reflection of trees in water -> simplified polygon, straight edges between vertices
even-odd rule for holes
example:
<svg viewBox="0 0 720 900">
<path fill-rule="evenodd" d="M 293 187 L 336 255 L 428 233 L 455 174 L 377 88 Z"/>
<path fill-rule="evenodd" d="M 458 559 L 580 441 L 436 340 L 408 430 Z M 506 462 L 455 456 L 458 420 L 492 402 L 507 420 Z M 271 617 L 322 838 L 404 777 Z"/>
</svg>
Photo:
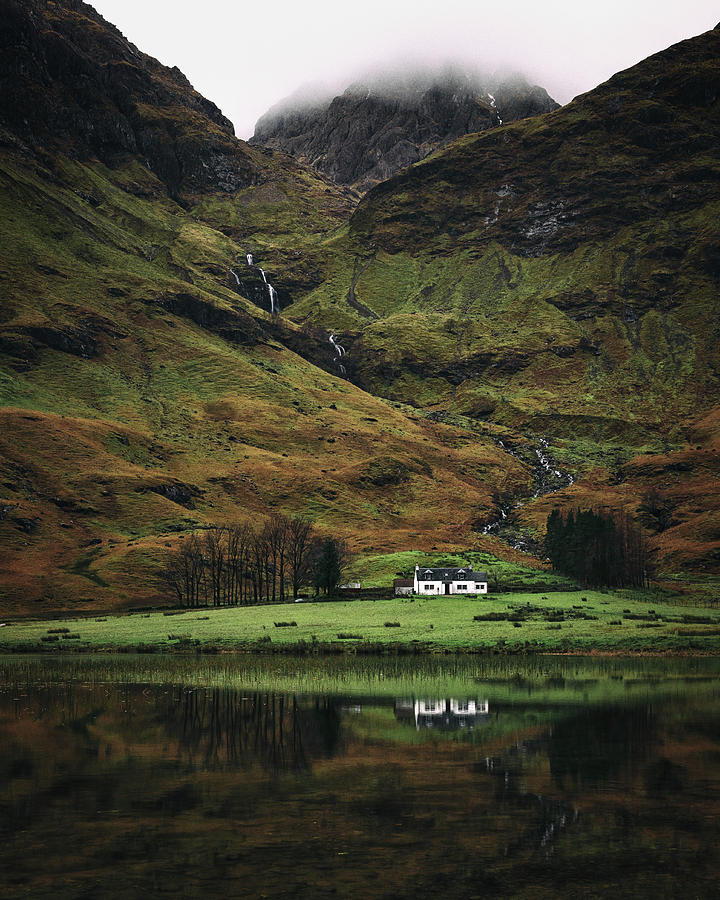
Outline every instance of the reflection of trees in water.
<svg viewBox="0 0 720 900">
<path fill-rule="evenodd" d="M 575 806 L 561 799 L 533 793 L 522 787 L 528 762 L 533 757 L 547 757 L 553 779 L 560 789 L 565 790 L 567 780 L 575 786 L 597 787 L 611 780 L 624 771 L 634 771 L 651 757 L 653 744 L 657 741 L 656 717 L 651 706 L 631 707 L 584 708 L 571 716 L 554 722 L 548 733 L 539 739 L 522 741 L 507 750 L 501 757 L 489 758 L 477 769 L 492 775 L 495 785 L 495 802 L 499 809 L 526 809 L 531 821 L 506 848 L 506 854 L 529 848 L 552 850 L 552 844 L 564 829 L 578 821 L 579 814 Z"/>
<path fill-rule="evenodd" d="M 632 770 L 648 761 L 657 738 L 656 716 L 651 705 L 625 707 L 618 705 L 612 707 L 583 709 L 573 716 L 559 721 L 553 726 L 548 739 L 548 755 L 553 778 L 561 788 L 567 779 L 578 785 L 596 785 L 615 776 L 625 768 Z"/>
<path fill-rule="evenodd" d="M 529 757 L 547 754 L 547 745 L 544 740 L 519 742 L 501 757 L 487 758 L 484 765 L 477 768 L 493 777 L 495 788 L 495 803 L 498 811 L 527 810 L 529 822 L 505 848 L 504 853 L 507 857 L 518 851 L 529 849 L 543 849 L 547 853 L 553 852 L 553 843 L 566 828 L 578 821 L 579 813 L 574 806 L 559 799 L 534 793 L 522 787 L 525 765 Z"/>
<path fill-rule="evenodd" d="M 273 693 L 242 695 L 235 690 L 218 688 L 210 690 L 187 691 L 163 708 L 163 723 L 167 731 L 178 738 L 183 752 L 207 768 L 227 766 L 247 766 L 257 763 L 276 771 L 306 770 L 314 757 L 335 755 L 340 737 L 340 717 L 337 703 L 327 698 L 317 698 L 304 704 L 299 703 L 297 697 Z"/>
<path fill-rule="evenodd" d="M 98 729 L 121 735 L 130 745 L 148 739 L 148 724 L 158 727 L 179 745 L 181 754 L 190 764 L 208 768 L 247 767 L 255 763 L 274 771 L 306 770 L 314 758 L 334 756 L 340 745 L 340 703 L 336 699 L 324 697 L 302 699 L 282 693 L 242 693 L 230 688 L 203 689 L 125 684 L 88 686 L 67 683 L 25 693 L 21 702 L 6 704 L 11 719 L 43 720 L 84 748 L 81 758 L 86 764 L 98 757 L 101 740 Z M 29 771 L 34 765 L 34 749 L 7 761 L 8 753 L 0 753 L 0 773 L 7 766 L 13 771 Z"/>
</svg>

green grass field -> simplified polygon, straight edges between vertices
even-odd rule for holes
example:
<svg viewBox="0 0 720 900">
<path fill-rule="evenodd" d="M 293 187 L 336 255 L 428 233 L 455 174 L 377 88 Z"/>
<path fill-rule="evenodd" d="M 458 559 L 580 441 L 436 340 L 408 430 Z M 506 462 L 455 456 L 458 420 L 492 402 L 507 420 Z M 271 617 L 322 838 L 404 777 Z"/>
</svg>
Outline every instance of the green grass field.
<svg viewBox="0 0 720 900">
<path fill-rule="evenodd" d="M 390 651 L 459 652 L 465 651 L 544 652 L 580 651 L 627 652 L 692 652 L 712 654 L 720 653 L 720 610 L 683 606 L 668 602 L 667 596 L 618 591 L 573 591 L 545 595 L 520 593 L 491 597 L 395 598 L 381 601 L 310 602 L 259 607 L 156 612 L 45 621 L 11 623 L 2 629 L 0 651 L 26 651 L 115 650 L 121 648 L 203 650 L 261 649 L 280 652 L 344 650 L 348 652 Z"/>
<path fill-rule="evenodd" d="M 545 589 L 552 590 L 571 589 L 575 586 L 570 579 L 551 571 L 533 567 L 501 558 L 490 553 L 472 550 L 465 550 L 457 552 L 426 552 L 410 550 L 390 553 L 363 554 L 354 559 L 348 568 L 346 581 L 360 581 L 364 587 L 391 587 L 394 578 L 405 577 L 410 578 L 416 564 L 422 566 L 472 566 L 475 571 L 487 572 L 491 591 L 496 580 L 502 584 L 505 590 L 515 588 L 519 590 Z"/>
</svg>

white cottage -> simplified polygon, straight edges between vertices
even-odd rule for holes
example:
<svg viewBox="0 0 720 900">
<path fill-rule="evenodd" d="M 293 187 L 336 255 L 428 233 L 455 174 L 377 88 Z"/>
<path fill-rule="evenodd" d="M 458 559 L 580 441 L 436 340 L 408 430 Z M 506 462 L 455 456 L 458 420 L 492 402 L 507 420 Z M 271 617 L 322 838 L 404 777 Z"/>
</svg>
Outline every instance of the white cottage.
<svg viewBox="0 0 720 900">
<path fill-rule="evenodd" d="M 480 594 L 487 594 L 488 588 L 487 574 L 483 572 L 474 572 L 471 567 L 464 568 L 446 567 L 439 568 L 421 567 L 416 565 L 414 576 L 414 592 L 421 595 Z"/>
</svg>

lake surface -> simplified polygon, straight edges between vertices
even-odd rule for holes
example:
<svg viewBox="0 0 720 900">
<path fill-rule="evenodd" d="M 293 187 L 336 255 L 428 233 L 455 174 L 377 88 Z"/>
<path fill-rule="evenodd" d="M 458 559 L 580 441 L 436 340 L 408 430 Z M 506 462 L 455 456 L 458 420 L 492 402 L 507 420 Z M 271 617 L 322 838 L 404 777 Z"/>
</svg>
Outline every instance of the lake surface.
<svg viewBox="0 0 720 900">
<path fill-rule="evenodd" d="M 0 657 L 0 868 L 3 897 L 132 898 L 176 893 L 184 897 L 313 898 L 508 897 L 716 897 L 720 888 L 720 660 L 593 660 L 552 658 L 312 659 L 221 657 Z"/>
</svg>

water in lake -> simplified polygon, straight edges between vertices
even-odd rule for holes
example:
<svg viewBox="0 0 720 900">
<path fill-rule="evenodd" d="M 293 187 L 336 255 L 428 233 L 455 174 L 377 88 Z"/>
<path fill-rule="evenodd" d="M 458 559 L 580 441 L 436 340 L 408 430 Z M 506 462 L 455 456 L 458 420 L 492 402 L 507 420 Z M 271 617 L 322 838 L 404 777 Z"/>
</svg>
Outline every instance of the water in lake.
<svg viewBox="0 0 720 900">
<path fill-rule="evenodd" d="M 175 893 L 183 897 L 353 898 L 616 897 L 717 897 L 720 856 L 720 662 L 715 660 L 441 659 L 308 659 L 241 657 L 79 657 L 0 657 L 0 877 L 4 898 L 129 898 Z"/>
</svg>

